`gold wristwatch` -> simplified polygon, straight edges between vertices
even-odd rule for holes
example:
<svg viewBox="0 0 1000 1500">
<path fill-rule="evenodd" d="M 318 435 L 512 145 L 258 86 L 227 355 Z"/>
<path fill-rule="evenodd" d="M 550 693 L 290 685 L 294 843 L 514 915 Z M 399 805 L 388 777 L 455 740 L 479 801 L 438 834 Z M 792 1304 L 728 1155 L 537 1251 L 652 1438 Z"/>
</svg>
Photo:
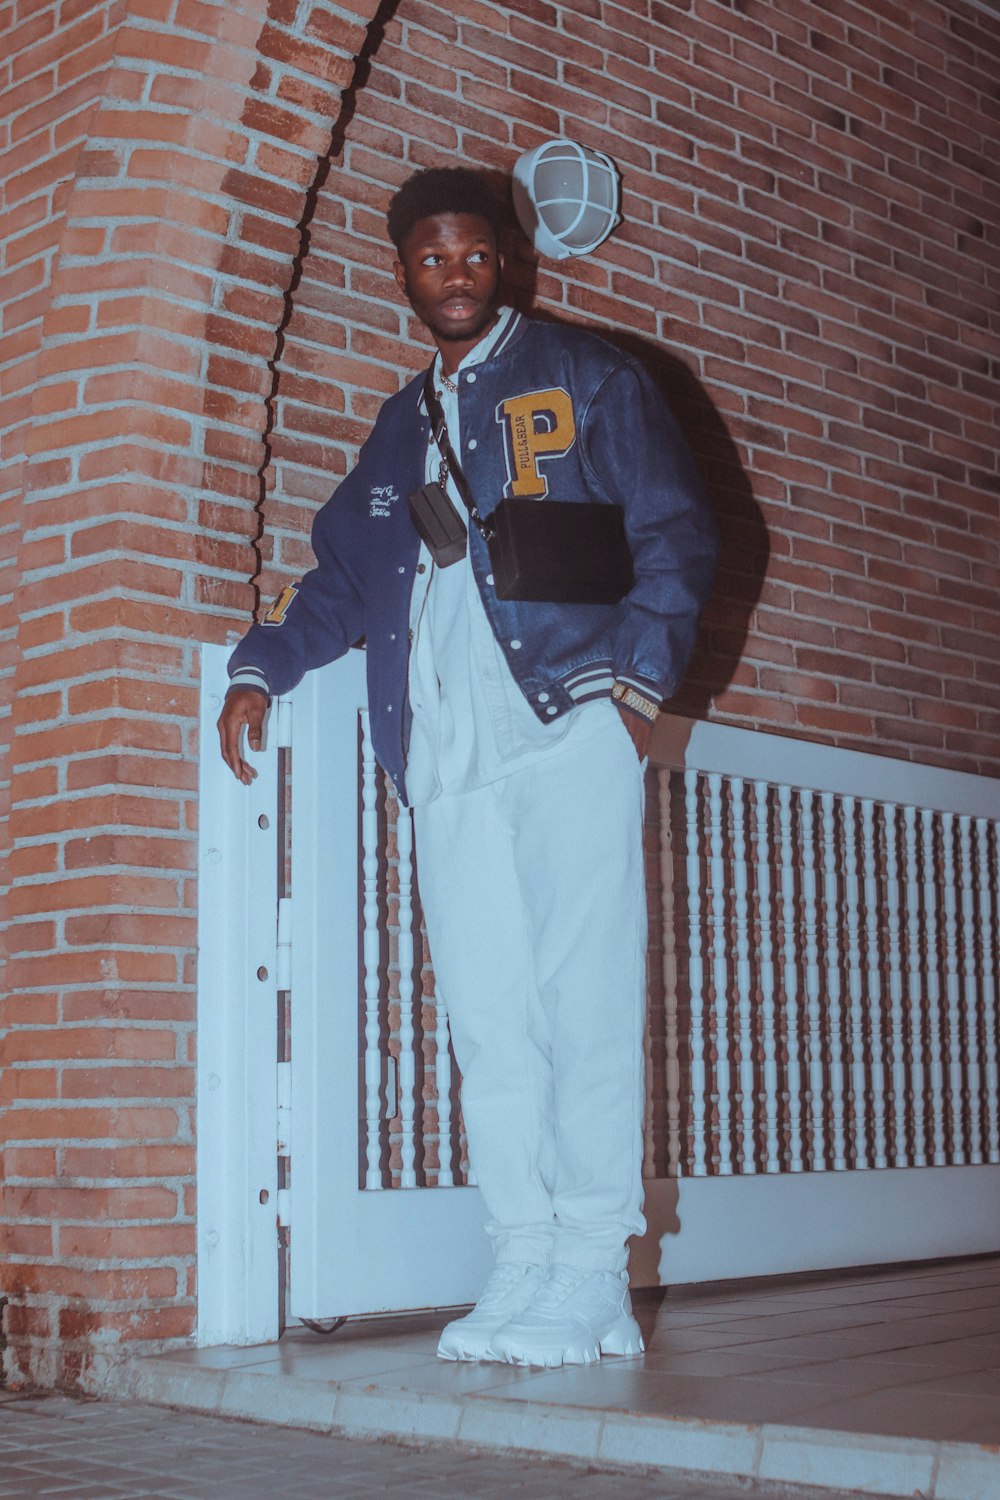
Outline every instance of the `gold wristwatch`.
<svg viewBox="0 0 1000 1500">
<path fill-rule="evenodd" d="M 627 684 L 618 682 L 614 685 L 611 695 L 614 701 L 623 707 L 640 715 L 652 723 L 658 718 L 660 711 L 660 705 Z"/>
</svg>

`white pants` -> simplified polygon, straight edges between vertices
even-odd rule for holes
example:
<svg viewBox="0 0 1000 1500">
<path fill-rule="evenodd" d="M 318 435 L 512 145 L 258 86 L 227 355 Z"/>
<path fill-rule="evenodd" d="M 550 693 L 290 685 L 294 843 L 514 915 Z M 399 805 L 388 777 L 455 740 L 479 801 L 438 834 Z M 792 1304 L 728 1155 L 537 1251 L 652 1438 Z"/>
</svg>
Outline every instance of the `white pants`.
<svg viewBox="0 0 1000 1500">
<path fill-rule="evenodd" d="M 487 1207 L 498 1262 L 559 1262 L 594 1270 L 624 1270 L 627 1238 L 644 1230 L 641 1183 L 646 921 L 642 836 L 643 768 L 615 710 L 601 731 L 495 783 L 415 808 L 416 847 L 421 892 L 437 986 L 448 1009 L 454 1050 L 463 1076 L 462 1101 L 472 1165 Z"/>
</svg>

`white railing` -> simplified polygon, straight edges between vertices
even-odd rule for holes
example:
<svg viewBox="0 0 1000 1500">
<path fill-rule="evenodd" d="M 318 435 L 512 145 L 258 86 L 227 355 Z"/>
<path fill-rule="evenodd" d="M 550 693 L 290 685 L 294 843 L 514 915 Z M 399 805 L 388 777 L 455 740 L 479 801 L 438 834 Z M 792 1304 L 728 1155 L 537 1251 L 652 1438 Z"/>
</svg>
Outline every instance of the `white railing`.
<svg viewBox="0 0 1000 1500">
<path fill-rule="evenodd" d="M 411 815 L 399 806 L 393 790 L 374 760 L 367 711 L 359 712 L 359 788 L 361 800 L 361 907 L 358 918 L 362 934 L 364 1014 L 363 1114 L 366 1129 L 364 1187 L 369 1190 L 466 1185 L 474 1181 L 466 1159 L 464 1130 L 457 1102 L 459 1079 L 451 1048 L 447 1012 L 443 999 L 435 993 L 433 970 L 419 911 Z"/>
<path fill-rule="evenodd" d="M 671 892 L 660 922 L 664 976 L 651 1001 L 665 1010 L 666 1073 L 678 1098 L 662 1132 L 652 1131 L 652 1176 L 811 1171 L 998 1162 L 997 998 L 998 828 L 993 818 L 690 768 L 657 771 L 649 784 L 661 831 L 662 889 Z"/>
<path fill-rule="evenodd" d="M 998 866 L 997 785 L 990 781 L 762 735 L 674 721 L 660 737 L 659 759 L 678 759 L 676 740 L 713 745 L 708 768 L 656 766 L 648 774 L 649 829 L 659 852 L 660 880 L 649 891 L 652 930 L 660 958 L 651 982 L 647 1037 L 646 1175 L 688 1177 L 836 1171 L 1000 1161 L 997 1060 Z M 410 816 L 400 811 L 373 759 L 365 713 L 360 714 L 358 790 L 363 809 L 359 922 L 363 931 L 365 1187 L 375 1189 L 466 1183 L 458 1091 L 443 1005 L 435 995 L 416 889 Z M 734 754 L 798 772 L 794 781 L 717 769 Z M 903 777 L 934 806 L 874 795 Z"/>
</svg>

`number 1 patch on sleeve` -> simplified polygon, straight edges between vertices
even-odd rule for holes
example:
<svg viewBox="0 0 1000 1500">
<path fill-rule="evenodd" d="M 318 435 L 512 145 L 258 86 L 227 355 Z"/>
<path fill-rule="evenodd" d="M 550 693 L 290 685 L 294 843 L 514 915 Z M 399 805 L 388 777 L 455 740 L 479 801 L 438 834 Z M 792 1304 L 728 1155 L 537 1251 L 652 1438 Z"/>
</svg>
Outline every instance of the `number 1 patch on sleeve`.
<svg viewBox="0 0 1000 1500">
<path fill-rule="evenodd" d="M 288 609 L 298 591 L 296 587 L 289 585 L 284 588 L 263 617 L 262 625 L 279 626 L 284 623 Z"/>
</svg>

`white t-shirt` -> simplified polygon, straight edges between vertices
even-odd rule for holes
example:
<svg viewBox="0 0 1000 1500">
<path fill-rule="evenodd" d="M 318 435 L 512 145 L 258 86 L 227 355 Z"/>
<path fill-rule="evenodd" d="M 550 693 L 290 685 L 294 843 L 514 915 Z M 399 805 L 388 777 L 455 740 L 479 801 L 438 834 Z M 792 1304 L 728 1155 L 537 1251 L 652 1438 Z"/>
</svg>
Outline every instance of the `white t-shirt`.
<svg viewBox="0 0 1000 1500">
<path fill-rule="evenodd" d="M 558 751 L 571 734 L 575 746 L 581 738 L 605 728 L 617 710 L 609 698 L 581 704 L 548 723 L 539 719 L 515 682 L 485 612 L 468 556 L 446 568 L 436 567 L 423 543 L 409 612 L 412 640 L 409 669 L 409 695 L 413 718 L 406 772 L 408 798 L 412 806 L 429 802 L 442 794 L 459 794 L 490 783 Z M 452 447 L 461 461 L 463 438 L 459 422 L 458 395 L 442 383 L 439 355 L 434 364 L 435 387 L 443 410 Z M 497 323 L 460 363 L 462 372 L 486 359 L 516 313 L 504 307 Z M 436 443 L 428 446 L 426 480 L 437 480 L 441 460 Z M 447 492 L 463 517 L 466 511 L 449 475 Z"/>
</svg>

